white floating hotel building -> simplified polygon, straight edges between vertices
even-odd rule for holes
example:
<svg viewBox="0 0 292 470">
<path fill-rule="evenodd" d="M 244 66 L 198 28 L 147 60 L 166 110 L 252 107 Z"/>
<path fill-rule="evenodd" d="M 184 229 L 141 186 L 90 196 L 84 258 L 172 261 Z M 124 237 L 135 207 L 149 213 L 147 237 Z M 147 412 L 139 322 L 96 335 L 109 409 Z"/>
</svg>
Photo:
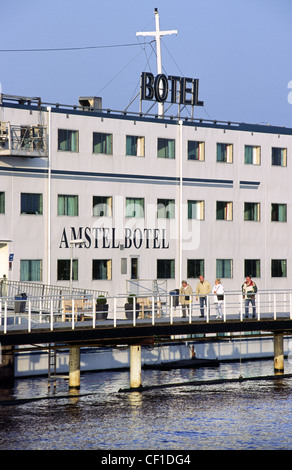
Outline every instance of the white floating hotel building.
<svg viewBox="0 0 292 470">
<path fill-rule="evenodd" d="M 33 281 L 57 285 L 69 282 L 70 260 L 70 240 L 83 239 L 84 243 L 73 246 L 73 286 L 107 291 L 111 295 L 125 293 L 129 280 L 156 280 L 167 285 L 168 291 L 178 287 L 184 278 L 194 287 L 201 273 L 211 282 L 220 276 L 226 290 L 238 290 L 246 274 L 251 274 L 260 289 L 288 289 L 292 286 L 291 251 L 292 211 L 290 155 L 292 151 L 292 128 L 205 121 L 191 119 L 133 115 L 102 110 L 100 100 L 81 99 L 78 107 L 45 106 L 38 100 L 2 95 L 0 109 L 0 275 L 12 280 Z"/>
</svg>

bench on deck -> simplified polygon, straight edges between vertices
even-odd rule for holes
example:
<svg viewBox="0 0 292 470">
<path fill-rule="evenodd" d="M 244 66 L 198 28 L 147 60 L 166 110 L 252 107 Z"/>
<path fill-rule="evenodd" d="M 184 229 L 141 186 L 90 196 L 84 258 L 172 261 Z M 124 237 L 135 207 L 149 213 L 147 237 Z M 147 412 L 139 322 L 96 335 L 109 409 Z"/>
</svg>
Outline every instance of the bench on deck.
<svg viewBox="0 0 292 470">
<path fill-rule="evenodd" d="M 137 300 L 137 304 L 141 305 L 140 306 L 141 318 L 143 319 L 146 317 L 151 318 L 152 314 L 152 304 L 153 300 L 152 297 L 138 297 Z M 161 318 L 161 301 L 155 301 L 154 299 L 154 315 L 159 318 Z"/>
<path fill-rule="evenodd" d="M 72 310 L 74 305 L 74 311 L 75 321 L 79 320 L 83 321 L 88 319 L 92 319 L 93 309 L 93 305 L 92 298 L 86 298 L 70 299 L 63 299 L 62 304 L 62 321 L 71 320 L 72 318 Z"/>
</svg>

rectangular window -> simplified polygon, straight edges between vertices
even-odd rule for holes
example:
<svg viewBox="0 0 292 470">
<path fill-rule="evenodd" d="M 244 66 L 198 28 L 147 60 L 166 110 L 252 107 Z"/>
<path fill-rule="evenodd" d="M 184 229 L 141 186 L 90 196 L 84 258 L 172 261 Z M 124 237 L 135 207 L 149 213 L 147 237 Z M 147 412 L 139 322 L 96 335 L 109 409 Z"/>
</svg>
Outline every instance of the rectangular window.
<svg viewBox="0 0 292 470">
<path fill-rule="evenodd" d="M 57 261 L 57 280 L 61 280 L 68 281 L 70 280 L 70 259 L 68 260 L 63 260 L 63 259 Z M 72 262 L 72 280 L 77 282 L 78 278 L 78 260 L 74 259 Z"/>
<path fill-rule="evenodd" d="M 93 196 L 93 216 L 103 217 L 112 217 L 112 197 L 100 196 Z"/>
<path fill-rule="evenodd" d="M 126 198 L 126 217 L 130 217 L 143 218 L 144 216 L 144 198 Z"/>
<path fill-rule="evenodd" d="M 277 166 L 287 167 L 287 149 L 285 148 L 280 148 L 272 147 L 272 165 Z"/>
<path fill-rule="evenodd" d="M 217 201 L 216 206 L 216 220 L 222 220 L 231 221 L 233 218 L 233 203 L 231 202 Z"/>
<path fill-rule="evenodd" d="M 204 142 L 192 141 L 188 141 L 188 160 L 204 161 L 205 159 L 205 154 L 204 156 L 205 150 L 205 144 Z"/>
<path fill-rule="evenodd" d="M 244 220 L 247 221 L 260 221 L 260 203 L 255 203 L 247 202 L 245 203 L 244 204 Z"/>
<path fill-rule="evenodd" d="M 95 280 L 111 280 L 112 278 L 112 260 L 110 259 L 99 259 L 97 260 L 93 260 L 92 263 L 92 279 Z"/>
<path fill-rule="evenodd" d="M 174 219 L 175 217 L 175 200 L 171 199 L 158 199 L 157 202 L 157 218 Z"/>
<path fill-rule="evenodd" d="M 271 206 L 271 221 L 282 222 L 287 222 L 287 204 L 280 204 L 272 203 Z"/>
<path fill-rule="evenodd" d="M 43 213 L 43 198 L 42 194 L 28 193 L 21 193 L 21 214 L 35 214 L 42 215 Z"/>
<path fill-rule="evenodd" d="M 174 139 L 170 139 L 158 138 L 157 145 L 157 157 L 160 158 L 175 159 L 175 141 Z"/>
<path fill-rule="evenodd" d="M 201 275 L 204 276 L 204 260 L 202 259 L 188 259 L 187 262 L 187 278 L 197 278 Z"/>
<path fill-rule="evenodd" d="M 233 144 L 217 143 L 217 162 L 233 163 Z"/>
<path fill-rule="evenodd" d="M 260 165 L 261 159 L 261 147 L 259 146 L 245 145 L 244 162 L 245 164 Z"/>
<path fill-rule="evenodd" d="M 145 155 L 145 141 L 144 137 L 132 136 L 128 136 L 127 134 L 126 139 L 126 155 L 131 156 L 135 156 L 144 157 Z"/>
<path fill-rule="evenodd" d="M 0 214 L 4 214 L 5 212 L 5 192 L 0 192 Z"/>
<path fill-rule="evenodd" d="M 112 134 L 100 133 L 95 133 L 94 131 L 93 136 L 93 153 L 106 154 L 112 155 L 113 151 L 112 148 L 112 144 L 113 138 Z"/>
<path fill-rule="evenodd" d="M 121 274 L 127 274 L 127 258 L 121 258 Z"/>
<path fill-rule="evenodd" d="M 233 276 L 233 263 L 232 259 L 217 259 L 216 262 L 216 277 L 219 278 L 232 278 Z"/>
<path fill-rule="evenodd" d="M 260 260 L 258 259 L 248 259 L 244 260 L 244 277 L 248 276 L 255 277 L 260 277 Z"/>
<path fill-rule="evenodd" d="M 287 277 L 287 260 L 271 260 L 271 277 Z"/>
<path fill-rule="evenodd" d="M 42 281 L 42 260 L 20 260 L 20 281 Z"/>
<path fill-rule="evenodd" d="M 189 200 L 188 203 L 188 219 L 204 220 L 204 201 L 193 201 Z"/>
<path fill-rule="evenodd" d="M 78 152 L 79 150 L 79 133 L 78 131 L 63 129 L 58 129 L 58 150 L 63 151 Z"/>
<path fill-rule="evenodd" d="M 78 216 L 78 196 L 76 195 L 58 195 L 58 215 L 73 216 Z"/>
<path fill-rule="evenodd" d="M 173 259 L 158 259 L 157 262 L 157 279 L 174 279 L 175 277 L 175 260 Z"/>
</svg>

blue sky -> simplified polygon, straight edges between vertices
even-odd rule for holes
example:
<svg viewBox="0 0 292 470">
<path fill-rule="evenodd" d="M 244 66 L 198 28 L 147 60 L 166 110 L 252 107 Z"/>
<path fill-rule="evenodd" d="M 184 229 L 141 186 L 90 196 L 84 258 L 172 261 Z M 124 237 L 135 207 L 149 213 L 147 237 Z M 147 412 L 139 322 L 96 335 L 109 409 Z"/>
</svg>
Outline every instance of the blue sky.
<svg viewBox="0 0 292 470">
<path fill-rule="evenodd" d="M 38 0 L 0 0 L 1 14 L 0 42 L 0 81 L 3 93 L 28 96 L 40 96 L 44 102 L 70 104 L 78 104 L 78 97 L 91 95 L 102 96 L 103 107 L 118 110 L 124 109 L 138 92 L 141 72 L 148 71 L 156 74 L 156 61 L 153 46 L 144 44 L 144 38 L 136 38 L 136 32 L 155 30 L 154 9 L 158 7 L 161 30 L 178 29 L 178 36 L 167 36 L 162 39 L 162 59 L 164 71 L 167 75 L 178 75 L 200 79 L 199 98 L 205 102 L 204 108 L 195 108 L 195 115 L 207 119 L 228 120 L 238 122 L 261 123 L 292 127 L 292 105 L 288 100 L 288 94 L 292 92 L 292 0 L 156 0 L 52 0 L 48 1 Z M 1 52 L 2 50 L 72 48 L 119 45 L 134 44 L 133 46 L 96 48 L 65 51 L 21 52 Z M 139 99 L 130 107 L 132 111 L 139 111 Z"/>
</svg>

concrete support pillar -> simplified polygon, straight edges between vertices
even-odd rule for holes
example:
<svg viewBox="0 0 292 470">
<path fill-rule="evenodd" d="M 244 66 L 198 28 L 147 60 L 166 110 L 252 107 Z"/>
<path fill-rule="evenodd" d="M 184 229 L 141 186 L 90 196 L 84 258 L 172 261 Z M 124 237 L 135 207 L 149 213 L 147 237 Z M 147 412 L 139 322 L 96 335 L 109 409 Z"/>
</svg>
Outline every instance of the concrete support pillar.
<svg viewBox="0 0 292 470">
<path fill-rule="evenodd" d="M 2 348 L 0 344 L 1 351 L 0 349 L 0 381 L 1 383 L 5 382 L 9 382 L 14 380 L 14 347 L 8 346 L 2 346 Z"/>
<path fill-rule="evenodd" d="M 274 373 L 277 374 L 282 374 L 284 371 L 284 357 L 283 334 L 281 333 L 275 333 L 274 336 Z"/>
<path fill-rule="evenodd" d="M 134 345 L 130 345 L 130 388 L 132 388 L 136 389 L 141 387 L 141 346 Z"/>
<path fill-rule="evenodd" d="M 69 352 L 69 388 L 80 388 L 80 347 L 78 346 L 71 346 Z"/>
</svg>

